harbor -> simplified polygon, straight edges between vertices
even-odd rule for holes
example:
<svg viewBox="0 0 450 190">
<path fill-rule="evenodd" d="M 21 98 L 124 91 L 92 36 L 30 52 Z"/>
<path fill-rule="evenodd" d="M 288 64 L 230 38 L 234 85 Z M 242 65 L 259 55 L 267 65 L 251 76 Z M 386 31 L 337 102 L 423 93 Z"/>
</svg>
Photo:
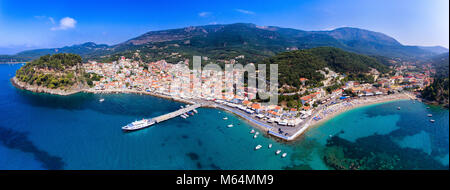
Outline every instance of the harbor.
<svg viewBox="0 0 450 190">
<path fill-rule="evenodd" d="M 121 128 L 125 131 L 134 131 L 146 128 L 157 123 L 160 123 L 167 120 L 180 116 L 184 118 L 188 117 L 186 113 L 193 111 L 193 112 L 197 112 L 196 108 L 202 107 L 201 106 L 201 104 L 195 104 L 185 107 L 181 107 L 181 109 L 156 117 L 149 119 L 144 119 L 137 121 L 131 123 Z"/>
</svg>

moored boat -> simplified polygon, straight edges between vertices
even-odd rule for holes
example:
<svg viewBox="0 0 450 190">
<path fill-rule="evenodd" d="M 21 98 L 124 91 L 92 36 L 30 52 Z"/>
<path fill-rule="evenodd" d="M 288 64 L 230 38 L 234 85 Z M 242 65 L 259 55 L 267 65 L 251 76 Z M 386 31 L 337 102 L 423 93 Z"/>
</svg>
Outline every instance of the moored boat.
<svg viewBox="0 0 450 190">
<path fill-rule="evenodd" d="M 431 117 L 432 117 L 432 114 L 429 114 L 426 116 Z"/>
<path fill-rule="evenodd" d="M 227 120 L 229 118 L 225 117 L 224 116 L 223 120 Z"/>
<path fill-rule="evenodd" d="M 233 124 L 230 124 L 226 127 L 230 128 L 233 127 Z"/>
<path fill-rule="evenodd" d="M 281 150 L 278 150 L 274 153 L 277 155 L 281 153 Z"/>
<path fill-rule="evenodd" d="M 250 132 L 251 134 L 256 132 L 255 131 L 253 128 Z"/>
<path fill-rule="evenodd" d="M 102 98 L 98 101 L 101 102 L 102 102 L 106 99 Z"/>
<path fill-rule="evenodd" d="M 285 158 L 287 155 L 287 153 L 283 153 L 282 156 L 282 158 Z"/>
<path fill-rule="evenodd" d="M 269 149 L 272 148 L 272 144 L 269 144 L 268 147 Z"/>
<path fill-rule="evenodd" d="M 436 121 L 432 119 L 431 118 L 430 122 L 433 123 Z"/>
<path fill-rule="evenodd" d="M 262 146 L 261 145 L 257 145 L 255 148 L 255 150 L 257 150 L 261 148 Z"/>
<path fill-rule="evenodd" d="M 136 121 L 131 123 L 127 125 L 122 127 L 122 130 L 127 131 L 133 131 L 145 128 L 150 126 L 156 123 L 155 122 L 153 119 L 141 119 L 143 120 Z"/>
</svg>

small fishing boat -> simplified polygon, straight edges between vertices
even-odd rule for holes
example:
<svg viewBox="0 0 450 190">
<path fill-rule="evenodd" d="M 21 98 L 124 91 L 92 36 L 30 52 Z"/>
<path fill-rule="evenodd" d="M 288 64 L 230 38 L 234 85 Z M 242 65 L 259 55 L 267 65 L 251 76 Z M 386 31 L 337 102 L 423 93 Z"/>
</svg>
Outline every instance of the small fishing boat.
<svg viewBox="0 0 450 190">
<path fill-rule="evenodd" d="M 283 153 L 282 156 L 282 158 L 285 158 L 287 155 L 287 153 Z"/>
<path fill-rule="evenodd" d="M 251 134 L 256 132 L 255 131 L 253 128 L 250 132 Z"/>
<path fill-rule="evenodd" d="M 268 147 L 269 149 L 272 148 L 272 144 L 269 144 Z"/>
<path fill-rule="evenodd" d="M 432 119 L 431 118 L 430 122 L 433 123 L 436 121 Z"/>
<path fill-rule="evenodd" d="M 274 153 L 277 155 L 281 153 L 281 150 L 278 150 Z"/>
<path fill-rule="evenodd" d="M 233 127 L 233 124 L 230 124 L 226 127 L 230 128 Z"/>
<path fill-rule="evenodd" d="M 432 114 L 429 114 L 426 116 L 431 117 L 432 117 Z"/>
<path fill-rule="evenodd" d="M 255 148 L 255 150 L 257 150 L 261 148 L 262 146 L 261 145 L 257 145 Z"/>
<path fill-rule="evenodd" d="M 102 102 L 106 99 L 102 98 L 98 101 L 101 102 Z"/>
<path fill-rule="evenodd" d="M 223 120 L 227 120 L 229 118 L 225 117 L 224 116 Z"/>
</svg>

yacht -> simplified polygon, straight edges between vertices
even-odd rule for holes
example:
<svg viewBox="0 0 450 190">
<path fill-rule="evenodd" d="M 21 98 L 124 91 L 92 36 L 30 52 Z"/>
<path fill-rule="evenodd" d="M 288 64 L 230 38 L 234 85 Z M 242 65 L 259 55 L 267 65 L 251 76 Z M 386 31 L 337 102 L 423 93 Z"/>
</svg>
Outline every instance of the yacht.
<svg viewBox="0 0 450 190">
<path fill-rule="evenodd" d="M 193 112 L 197 113 L 199 112 L 195 109 L 193 109 Z"/>
<path fill-rule="evenodd" d="M 180 115 L 181 118 L 185 119 L 187 118 L 183 115 Z"/>
<path fill-rule="evenodd" d="M 143 120 L 135 121 L 127 125 L 122 127 L 122 130 L 127 131 L 133 131 L 145 128 L 150 126 L 156 123 L 155 122 L 153 119 L 141 119 Z"/>
<path fill-rule="evenodd" d="M 261 148 L 262 146 L 261 145 L 257 145 L 255 148 L 255 150 L 257 150 Z"/>
<path fill-rule="evenodd" d="M 274 153 L 277 155 L 281 153 L 281 150 L 278 150 Z"/>
</svg>

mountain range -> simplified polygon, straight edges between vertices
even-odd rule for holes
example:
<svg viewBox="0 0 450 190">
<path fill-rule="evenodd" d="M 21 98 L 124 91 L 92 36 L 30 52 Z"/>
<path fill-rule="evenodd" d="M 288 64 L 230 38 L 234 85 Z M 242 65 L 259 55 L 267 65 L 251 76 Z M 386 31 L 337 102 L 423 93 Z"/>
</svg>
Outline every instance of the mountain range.
<svg viewBox="0 0 450 190">
<path fill-rule="evenodd" d="M 368 55 L 382 56 L 392 58 L 425 59 L 448 51 L 448 49 L 438 46 L 428 47 L 403 45 L 393 38 L 382 33 L 356 28 L 347 27 L 326 31 L 309 31 L 271 26 L 259 26 L 247 23 L 236 23 L 234 24 L 223 24 L 199 26 L 194 26 L 176 29 L 152 31 L 115 45 L 96 44 L 92 42 L 59 48 L 28 50 L 12 55 L 0 56 L 0 61 L 24 61 L 35 59 L 42 55 L 60 53 L 75 53 L 80 55 L 85 59 L 115 59 L 119 56 L 133 57 L 134 53 L 138 50 L 140 54 L 140 58 L 149 61 L 164 59 L 171 61 L 180 61 L 195 55 L 202 55 L 214 60 L 227 60 L 242 55 L 245 62 L 256 62 L 281 52 L 300 49 L 307 49 L 324 46 L 336 47 L 351 52 Z"/>
</svg>

